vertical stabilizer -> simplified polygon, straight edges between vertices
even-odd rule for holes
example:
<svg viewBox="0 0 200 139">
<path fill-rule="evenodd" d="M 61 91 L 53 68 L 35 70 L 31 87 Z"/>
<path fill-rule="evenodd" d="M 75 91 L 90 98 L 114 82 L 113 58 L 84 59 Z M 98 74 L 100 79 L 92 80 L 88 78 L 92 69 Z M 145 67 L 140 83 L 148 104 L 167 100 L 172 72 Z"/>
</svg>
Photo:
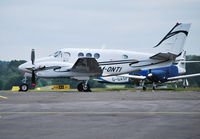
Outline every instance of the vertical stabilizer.
<svg viewBox="0 0 200 139">
<path fill-rule="evenodd" d="M 187 24 L 177 23 L 167 34 L 154 48 L 159 50 L 160 53 L 170 53 L 176 55 L 180 55 L 183 51 L 183 47 L 186 39 L 188 35 L 189 29 L 191 25 L 192 24 Z"/>
</svg>

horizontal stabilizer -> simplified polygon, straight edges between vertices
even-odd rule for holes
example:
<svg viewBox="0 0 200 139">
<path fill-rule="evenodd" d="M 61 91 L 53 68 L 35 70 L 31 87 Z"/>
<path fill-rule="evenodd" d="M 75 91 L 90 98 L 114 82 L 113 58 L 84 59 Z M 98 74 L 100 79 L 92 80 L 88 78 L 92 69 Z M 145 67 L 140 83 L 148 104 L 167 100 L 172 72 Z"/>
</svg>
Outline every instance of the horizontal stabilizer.
<svg viewBox="0 0 200 139">
<path fill-rule="evenodd" d="M 164 60 L 175 60 L 176 58 L 177 57 L 181 54 L 177 55 L 170 53 L 158 53 L 158 54 L 151 56 L 150 59 Z"/>
<path fill-rule="evenodd" d="M 171 77 L 166 80 L 170 81 L 175 80 L 188 78 L 200 76 L 200 73 L 198 73 L 194 74 L 184 75 L 173 77 Z"/>
</svg>

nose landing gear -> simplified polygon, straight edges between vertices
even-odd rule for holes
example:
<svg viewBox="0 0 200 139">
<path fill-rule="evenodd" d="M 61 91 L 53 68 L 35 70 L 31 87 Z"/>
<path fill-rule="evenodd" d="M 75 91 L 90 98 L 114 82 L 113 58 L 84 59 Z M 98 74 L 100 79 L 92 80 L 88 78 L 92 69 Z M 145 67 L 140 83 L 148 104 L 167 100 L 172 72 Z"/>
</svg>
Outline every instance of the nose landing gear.
<svg viewBox="0 0 200 139">
<path fill-rule="evenodd" d="M 26 84 L 27 78 L 27 76 L 24 76 L 24 80 L 23 78 L 22 83 L 19 88 L 20 88 L 19 91 L 23 91 L 24 92 L 28 91 L 29 88 L 27 82 Z"/>
</svg>

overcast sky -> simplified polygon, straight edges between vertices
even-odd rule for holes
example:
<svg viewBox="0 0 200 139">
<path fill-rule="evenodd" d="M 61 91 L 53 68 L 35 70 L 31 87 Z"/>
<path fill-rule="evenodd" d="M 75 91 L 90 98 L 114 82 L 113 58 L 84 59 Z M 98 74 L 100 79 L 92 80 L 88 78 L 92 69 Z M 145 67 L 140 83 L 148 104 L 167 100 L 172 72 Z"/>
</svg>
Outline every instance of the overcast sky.
<svg viewBox="0 0 200 139">
<path fill-rule="evenodd" d="M 177 22 L 188 23 L 192 23 L 188 38 L 186 39 L 185 48 L 188 54 L 193 54 L 200 55 L 200 0 L 128 0 L 50 0 L 0 0 L 0 60 L 5 60 L 22 59 L 29 60 L 31 51 L 32 48 L 36 49 L 36 56 L 37 58 L 49 55 L 51 53 L 59 49 L 66 48 L 100 48 L 134 50 L 145 51 L 151 51 L 152 47 L 156 45 Z"/>
</svg>

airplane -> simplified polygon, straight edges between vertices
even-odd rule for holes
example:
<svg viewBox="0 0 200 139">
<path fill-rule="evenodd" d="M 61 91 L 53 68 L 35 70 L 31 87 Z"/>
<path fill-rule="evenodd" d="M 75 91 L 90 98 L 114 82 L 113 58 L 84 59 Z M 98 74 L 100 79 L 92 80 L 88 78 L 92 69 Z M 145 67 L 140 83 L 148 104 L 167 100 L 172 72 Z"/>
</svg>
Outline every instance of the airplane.
<svg viewBox="0 0 200 139">
<path fill-rule="evenodd" d="M 186 63 L 195 63 L 200 62 L 200 61 L 185 61 L 186 55 L 186 51 L 183 51 L 180 57 L 177 58 L 174 64 L 171 65 L 166 67 L 152 69 L 139 71 L 140 72 L 135 72 L 127 74 L 121 75 L 116 76 L 102 77 L 95 79 L 93 79 L 101 83 L 121 84 L 136 84 L 141 85 L 144 91 L 146 90 L 146 88 L 145 84 L 153 84 L 153 90 L 155 90 L 157 85 L 159 85 L 165 83 L 174 83 L 176 87 L 176 83 L 179 82 L 183 81 L 183 86 L 184 88 L 189 85 L 188 84 L 187 78 L 195 77 L 200 76 L 200 73 L 186 75 L 182 75 L 186 73 Z"/>
<path fill-rule="evenodd" d="M 91 91 L 88 81 L 91 77 L 97 78 L 100 77 L 120 75 L 148 69 L 164 67 L 171 65 L 175 60 L 179 56 L 183 50 L 184 43 L 188 35 L 189 29 L 191 24 L 177 23 L 167 34 L 154 48 L 157 51 L 153 53 L 144 53 L 133 51 L 118 50 L 104 49 L 94 49 L 74 48 L 70 48 L 62 49 L 54 53 L 47 57 L 42 58 L 35 60 L 35 51 L 36 50 L 32 49 L 31 54 L 31 60 L 23 64 L 18 67 L 20 71 L 24 72 L 24 78 L 20 87 L 20 91 L 28 91 L 27 77 L 31 77 L 32 86 L 36 86 L 36 78 L 68 78 L 77 80 L 82 81 L 77 87 L 78 91 L 85 92 Z"/>
</svg>

